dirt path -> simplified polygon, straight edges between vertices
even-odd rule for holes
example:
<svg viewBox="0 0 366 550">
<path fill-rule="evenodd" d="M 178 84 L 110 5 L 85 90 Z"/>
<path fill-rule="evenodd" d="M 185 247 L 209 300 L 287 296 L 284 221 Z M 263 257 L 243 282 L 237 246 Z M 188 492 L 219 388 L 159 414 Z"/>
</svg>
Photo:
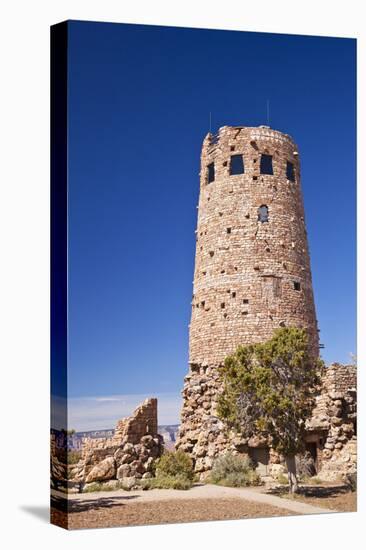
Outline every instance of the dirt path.
<svg viewBox="0 0 366 550">
<path fill-rule="evenodd" d="M 277 496 L 263 493 L 260 488 L 232 488 L 206 484 L 207 485 L 196 485 L 188 491 L 181 491 L 169 489 L 156 489 L 145 491 L 129 491 L 131 492 L 120 491 L 74 494 L 69 495 L 69 501 L 72 508 L 79 505 L 82 510 L 83 504 L 87 505 L 94 501 L 107 498 L 109 503 L 115 503 L 121 502 L 121 496 L 128 502 L 143 503 L 169 501 L 204 499 L 241 499 L 259 504 L 271 506 L 292 512 L 298 514 L 309 514 L 334 513 L 334 510 L 308 504 L 300 501 L 283 499 Z"/>
</svg>

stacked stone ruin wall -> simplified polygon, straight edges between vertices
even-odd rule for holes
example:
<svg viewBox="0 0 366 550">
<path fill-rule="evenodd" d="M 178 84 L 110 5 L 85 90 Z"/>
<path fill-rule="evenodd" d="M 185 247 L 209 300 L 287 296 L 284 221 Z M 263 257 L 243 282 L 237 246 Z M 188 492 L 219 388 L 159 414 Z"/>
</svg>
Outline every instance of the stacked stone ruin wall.
<svg viewBox="0 0 366 550">
<path fill-rule="evenodd" d="M 123 480 L 132 480 L 132 485 L 136 479 L 152 477 L 153 465 L 155 461 L 163 453 L 163 438 L 158 433 L 157 416 L 157 398 L 149 398 L 137 407 L 131 416 L 118 421 L 113 437 L 93 439 L 85 438 L 83 442 L 82 457 L 79 463 L 72 468 L 72 478 L 75 483 L 111 482 Z"/>
<path fill-rule="evenodd" d="M 127 437 L 127 442 L 134 444 L 138 443 L 143 436 L 150 435 L 156 435 L 158 430 L 157 415 L 157 398 L 152 398 L 146 401 L 136 409 L 133 416 L 129 418 L 120 420 L 118 423 L 113 437 L 114 441 L 118 443 L 120 439 Z"/>
</svg>

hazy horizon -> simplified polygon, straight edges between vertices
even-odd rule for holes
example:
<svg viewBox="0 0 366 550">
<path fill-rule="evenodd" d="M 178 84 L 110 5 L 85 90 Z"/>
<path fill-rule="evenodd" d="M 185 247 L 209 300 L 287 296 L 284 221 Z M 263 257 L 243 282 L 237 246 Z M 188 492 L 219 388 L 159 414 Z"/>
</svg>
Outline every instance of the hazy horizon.
<svg viewBox="0 0 366 550">
<path fill-rule="evenodd" d="M 180 424 L 180 411 L 182 404 L 182 398 L 180 393 L 163 393 L 151 392 L 144 394 L 136 394 L 80 397 L 69 398 L 67 403 L 68 423 L 67 429 L 75 429 L 77 432 L 84 431 L 111 429 L 115 428 L 117 421 L 132 414 L 136 407 L 140 405 L 146 398 L 155 397 L 158 399 L 158 425 Z M 54 396 L 52 402 L 53 406 L 51 424 L 54 429 L 66 429 L 64 425 L 65 413 L 65 399 Z"/>
</svg>

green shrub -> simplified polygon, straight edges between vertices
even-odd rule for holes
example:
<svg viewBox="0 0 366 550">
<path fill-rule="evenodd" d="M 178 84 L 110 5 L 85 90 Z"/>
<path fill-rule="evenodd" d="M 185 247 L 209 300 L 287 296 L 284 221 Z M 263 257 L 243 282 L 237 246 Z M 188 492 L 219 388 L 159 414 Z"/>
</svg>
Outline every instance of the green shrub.
<svg viewBox="0 0 366 550">
<path fill-rule="evenodd" d="M 287 485 L 288 484 L 288 480 L 287 476 L 281 473 L 282 474 L 277 475 L 276 480 L 279 484 L 283 485 Z"/>
<path fill-rule="evenodd" d="M 108 483 L 109 482 L 93 482 L 84 487 L 84 488 L 82 492 L 84 493 L 97 492 L 114 491 L 123 488 L 121 482 L 118 482 L 113 485 Z"/>
<path fill-rule="evenodd" d="M 189 455 L 180 450 L 173 452 L 166 451 L 156 463 L 156 478 L 161 478 L 170 477 L 174 478 L 176 477 L 185 478 L 190 481 L 192 481 L 194 476 L 192 460 Z"/>
<path fill-rule="evenodd" d="M 155 477 L 153 478 L 141 480 L 141 485 L 143 489 L 171 489 L 186 490 L 192 487 L 194 478 L 193 465 L 192 461 L 189 455 L 180 450 L 176 451 L 166 451 L 156 463 L 155 473 Z"/>
<path fill-rule="evenodd" d="M 83 488 L 83 493 L 98 492 L 102 491 L 102 484 L 99 482 L 94 482 Z"/>
<path fill-rule="evenodd" d="M 241 487 L 253 485 L 259 485 L 261 482 L 260 477 L 254 470 L 250 459 L 230 453 L 226 453 L 215 460 L 212 471 L 209 478 L 209 481 L 215 484 L 233 487 Z"/>
<path fill-rule="evenodd" d="M 141 481 L 141 485 L 143 489 L 166 489 L 187 490 L 191 488 L 193 484 L 191 480 L 184 476 L 179 474 L 175 476 L 165 475 L 157 476 L 159 477 L 143 480 Z"/>
</svg>

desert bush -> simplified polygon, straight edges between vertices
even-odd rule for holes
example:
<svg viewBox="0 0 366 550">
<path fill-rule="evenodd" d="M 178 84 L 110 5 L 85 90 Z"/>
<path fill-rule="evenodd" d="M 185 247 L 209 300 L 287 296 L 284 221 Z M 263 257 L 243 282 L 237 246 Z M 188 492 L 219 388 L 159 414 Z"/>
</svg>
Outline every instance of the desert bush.
<svg viewBox="0 0 366 550">
<path fill-rule="evenodd" d="M 107 482 L 92 482 L 83 488 L 82 492 L 84 493 L 113 491 L 123 488 L 122 483 L 118 482 L 113 485 L 112 485 Z"/>
<path fill-rule="evenodd" d="M 102 483 L 98 482 L 94 482 L 90 484 L 87 485 L 89 486 L 84 487 L 83 492 L 83 493 L 98 492 L 102 491 Z"/>
<path fill-rule="evenodd" d="M 168 475 L 161 475 L 157 477 L 149 479 L 141 480 L 141 485 L 143 489 L 166 489 L 187 490 L 191 488 L 193 483 L 191 479 L 189 479 L 185 476 L 179 474 L 174 476 Z"/>
<path fill-rule="evenodd" d="M 171 489 L 186 490 L 192 487 L 194 478 L 193 465 L 191 458 L 187 454 L 180 450 L 176 451 L 166 451 L 161 458 L 157 460 L 155 470 L 155 477 L 153 478 L 141 480 L 141 485 L 144 490 L 156 488 L 161 489 Z"/>
<path fill-rule="evenodd" d="M 215 460 L 212 471 L 209 478 L 209 481 L 215 484 L 233 487 L 240 487 L 254 485 L 258 485 L 261 483 L 260 476 L 256 473 L 250 460 L 250 459 L 229 453 L 228 452 Z"/>
<path fill-rule="evenodd" d="M 288 480 L 287 476 L 283 474 L 279 474 L 276 479 L 277 482 L 282 485 L 286 485 L 288 484 Z"/>
<path fill-rule="evenodd" d="M 309 478 L 315 475 L 316 471 L 314 459 L 309 451 L 305 451 L 304 453 L 296 456 L 296 468 L 297 474 L 300 479 L 305 478 Z"/>
<path fill-rule="evenodd" d="M 165 452 L 156 464 L 156 478 L 172 477 L 173 478 L 178 477 L 185 478 L 190 481 L 192 481 L 194 476 L 192 460 L 189 455 L 180 450 L 174 452 L 170 451 Z"/>
</svg>

